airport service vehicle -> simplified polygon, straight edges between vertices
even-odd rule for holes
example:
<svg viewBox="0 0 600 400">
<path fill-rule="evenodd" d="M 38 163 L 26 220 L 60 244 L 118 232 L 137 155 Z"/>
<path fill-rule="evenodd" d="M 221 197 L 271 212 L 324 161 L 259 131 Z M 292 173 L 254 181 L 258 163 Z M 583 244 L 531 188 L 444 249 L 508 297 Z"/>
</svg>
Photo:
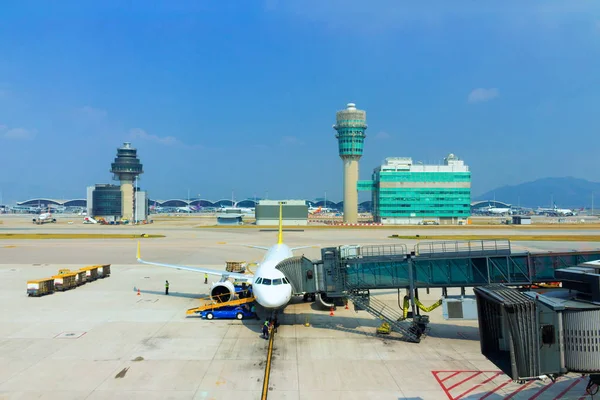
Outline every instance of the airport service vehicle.
<svg viewBox="0 0 600 400">
<path fill-rule="evenodd" d="M 175 265 L 141 260 L 140 243 L 138 243 L 137 261 L 143 264 L 151 265 L 221 276 L 221 281 L 213 283 L 209 296 L 219 302 L 226 302 L 232 300 L 236 293 L 235 284 L 228 279 L 230 278 L 250 284 L 256 301 L 267 310 L 275 311 L 285 308 L 291 299 L 292 293 L 292 286 L 282 272 L 276 269 L 277 265 L 284 260 L 293 257 L 293 250 L 314 247 L 316 246 L 289 247 L 283 243 L 282 204 L 280 202 L 278 242 L 269 248 L 260 246 L 246 245 L 245 246 L 268 251 L 259 265 L 254 275 L 232 272 L 215 270 L 202 267 L 194 267 L 182 265 Z"/>
<path fill-rule="evenodd" d="M 241 321 L 243 318 L 254 317 L 254 314 L 245 307 L 241 306 L 224 306 L 218 307 L 218 308 L 201 311 L 200 316 L 206 319 L 211 320 L 215 318 L 220 319 L 231 319 L 235 318 Z"/>
</svg>

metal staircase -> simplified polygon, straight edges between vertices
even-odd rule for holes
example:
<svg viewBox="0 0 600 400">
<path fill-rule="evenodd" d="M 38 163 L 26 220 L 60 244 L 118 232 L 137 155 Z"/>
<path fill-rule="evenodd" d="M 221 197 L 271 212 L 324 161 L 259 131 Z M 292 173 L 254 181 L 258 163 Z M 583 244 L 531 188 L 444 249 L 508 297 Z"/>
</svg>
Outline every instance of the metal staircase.
<svg viewBox="0 0 600 400">
<path fill-rule="evenodd" d="M 401 334 L 403 339 L 410 342 L 419 343 L 422 332 L 421 328 L 413 322 L 406 321 L 403 311 L 394 309 L 383 302 L 374 298 L 369 295 L 368 291 L 363 291 L 348 286 L 347 298 L 353 302 L 356 312 L 360 309 L 366 311 L 377 318 L 386 321 L 391 327 L 395 331 Z"/>
</svg>

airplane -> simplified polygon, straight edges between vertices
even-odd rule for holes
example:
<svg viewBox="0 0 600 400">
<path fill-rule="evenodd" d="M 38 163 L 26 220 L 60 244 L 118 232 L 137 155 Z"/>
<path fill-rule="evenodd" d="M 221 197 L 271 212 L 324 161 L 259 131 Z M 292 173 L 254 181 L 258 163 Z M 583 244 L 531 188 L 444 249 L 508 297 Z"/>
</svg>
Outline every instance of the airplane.
<svg viewBox="0 0 600 400">
<path fill-rule="evenodd" d="M 556 214 L 564 216 L 573 216 L 578 215 L 573 210 L 569 209 L 559 209 L 555 204 L 553 210 Z"/>
<path fill-rule="evenodd" d="M 311 214 L 316 214 L 321 213 L 322 209 L 322 207 L 316 207 L 316 208 L 311 206 L 310 208 L 309 206 L 308 212 Z"/>
<path fill-rule="evenodd" d="M 486 212 L 493 214 L 510 214 L 512 213 L 511 208 L 504 208 L 492 207 L 490 204 L 486 209 L 485 207 Z"/>
<path fill-rule="evenodd" d="M 316 246 L 289 247 L 283 243 L 283 231 L 282 204 L 280 202 L 278 239 L 277 244 L 267 247 L 248 245 L 244 246 L 267 251 L 263 259 L 259 264 L 253 276 L 242 273 L 214 270 L 202 267 L 194 267 L 153 262 L 142 260 L 140 252 L 140 243 L 138 242 L 137 262 L 144 264 L 221 276 L 221 281 L 213 283 L 210 293 L 211 298 L 223 302 L 231 300 L 235 293 L 234 284 L 227 279 L 232 278 L 252 285 L 253 294 L 257 302 L 267 310 L 275 312 L 286 307 L 292 296 L 292 287 L 289 281 L 282 272 L 276 269 L 277 265 L 284 260 L 293 257 L 293 251 L 305 248 L 312 248 Z"/>
<path fill-rule="evenodd" d="M 335 211 L 331 208 L 319 206 L 320 207 L 314 207 L 310 206 L 308 210 L 310 214 L 327 213 L 331 213 Z"/>
<path fill-rule="evenodd" d="M 536 213 L 541 215 L 558 216 L 574 216 L 578 214 L 574 211 L 570 209 L 558 209 L 556 205 L 554 204 L 553 208 L 537 208 Z"/>
<path fill-rule="evenodd" d="M 32 219 L 35 224 L 54 223 L 56 222 L 56 219 L 52 217 L 52 215 L 50 211 L 50 208 L 47 209 L 49 210 L 45 213 L 40 214 L 36 220 L 36 218 Z"/>
<path fill-rule="evenodd" d="M 232 211 L 239 212 L 245 214 L 250 214 L 255 212 L 255 208 L 247 207 L 228 207 L 221 205 L 218 209 L 218 211 L 223 212 Z"/>
</svg>

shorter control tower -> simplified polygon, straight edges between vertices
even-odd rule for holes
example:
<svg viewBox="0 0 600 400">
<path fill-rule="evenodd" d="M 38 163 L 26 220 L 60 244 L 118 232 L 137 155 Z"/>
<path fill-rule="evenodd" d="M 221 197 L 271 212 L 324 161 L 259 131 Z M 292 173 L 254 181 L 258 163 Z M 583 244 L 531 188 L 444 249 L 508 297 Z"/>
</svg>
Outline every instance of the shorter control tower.
<svg viewBox="0 0 600 400">
<path fill-rule="evenodd" d="M 358 192 L 357 187 L 359 172 L 359 166 L 358 162 L 363 153 L 363 146 L 366 135 L 364 133 L 367 127 L 366 120 L 366 112 L 362 110 L 358 110 L 354 103 L 347 103 L 347 109 L 336 112 L 336 123 L 333 127 L 337 132 L 336 136 L 339 144 L 339 156 L 343 159 L 344 178 L 343 219 L 345 223 L 357 223 L 358 217 Z"/>
<path fill-rule="evenodd" d="M 126 219 L 130 221 L 134 221 L 134 182 L 139 175 L 143 173 L 143 166 L 137 156 L 137 150 L 131 146 L 131 143 L 125 142 L 122 147 L 117 149 L 117 156 L 111 166 L 111 172 L 114 180 L 120 181 L 120 187 L 122 195 L 121 198 L 122 219 Z"/>
</svg>

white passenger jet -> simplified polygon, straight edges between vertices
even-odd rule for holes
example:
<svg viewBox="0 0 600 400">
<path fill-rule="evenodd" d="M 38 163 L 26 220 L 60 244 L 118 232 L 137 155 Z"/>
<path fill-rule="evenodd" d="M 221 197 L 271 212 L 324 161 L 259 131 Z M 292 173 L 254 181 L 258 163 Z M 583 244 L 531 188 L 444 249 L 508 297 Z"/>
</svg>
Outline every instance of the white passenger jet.
<svg viewBox="0 0 600 400">
<path fill-rule="evenodd" d="M 36 220 L 34 217 L 33 222 L 36 224 L 40 225 L 46 223 L 55 223 L 57 219 L 53 218 L 53 217 L 51 213 L 50 208 L 48 208 L 47 212 L 43 213 L 40 214 Z"/>
<path fill-rule="evenodd" d="M 137 259 L 139 263 L 189 271 L 221 276 L 221 281 L 213 283 L 210 293 L 211 297 L 226 301 L 232 299 L 235 292 L 235 288 L 232 282 L 227 279 L 232 278 L 238 281 L 242 281 L 252 285 L 252 292 L 257 302 L 266 309 L 275 311 L 285 308 L 292 296 L 292 286 L 283 273 L 275 268 L 281 261 L 293 257 L 292 251 L 316 246 L 289 247 L 283 243 L 282 205 L 280 202 L 280 208 L 278 242 L 269 248 L 260 246 L 244 245 L 248 247 L 266 250 L 267 252 L 253 276 L 248 274 L 214 270 L 209 268 L 184 266 L 145 261 L 141 259 L 139 241 Z"/>
</svg>

